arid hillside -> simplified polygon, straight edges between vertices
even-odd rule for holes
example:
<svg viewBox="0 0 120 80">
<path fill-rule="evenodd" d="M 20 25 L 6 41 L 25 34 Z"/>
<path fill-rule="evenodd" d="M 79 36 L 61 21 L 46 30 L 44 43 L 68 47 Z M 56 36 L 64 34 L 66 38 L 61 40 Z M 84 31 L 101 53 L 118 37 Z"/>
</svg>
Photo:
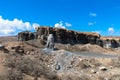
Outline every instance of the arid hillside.
<svg viewBox="0 0 120 80">
<path fill-rule="evenodd" d="M 68 44 L 64 44 L 56 43 L 55 45 L 55 49 L 56 50 L 52 51 L 49 49 L 45 48 L 45 46 L 40 43 L 40 39 L 31 40 L 22 42 L 20 40 L 18 43 L 17 38 L 18 37 L 1 37 L 0 40 L 2 46 L 4 46 L 0 51 L 0 80 L 118 80 L 120 79 L 120 75 L 119 71 L 120 71 L 119 59 L 119 55 L 120 49 L 118 48 L 112 48 L 106 49 L 94 44 L 78 44 L 74 45 Z"/>
</svg>

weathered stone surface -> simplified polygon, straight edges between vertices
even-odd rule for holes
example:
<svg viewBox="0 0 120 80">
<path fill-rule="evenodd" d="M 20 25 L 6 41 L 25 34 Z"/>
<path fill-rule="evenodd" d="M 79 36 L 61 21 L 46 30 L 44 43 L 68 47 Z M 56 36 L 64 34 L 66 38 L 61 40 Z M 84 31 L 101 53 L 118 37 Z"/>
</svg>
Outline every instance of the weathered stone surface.
<svg viewBox="0 0 120 80">
<path fill-rule="evenodd" d="M 109 36 L 105 37 L 106 36 L 101 36 L 101 38 L 100 38 L 104 43 L 104 45 L 108 44 L 108 41 L 111 45 L 110 48 L 115 48 L 120 47 L 120 37 L 113 36 Z M 107 40 L 107 44 L 106 42 Z"/>
<path fill-rule="evenodd" d="M 20 54 L 23 55 L 24 54 L 24 50 L 21 46 L 18 46 L 10 48 L 16 51 L 15 52 Z"/>
<path fill-rule="evenodd" d="M 78 32 L 70 30 L 68 30 L 60 28 L 45 27 L 37 27 L 36 29 L 37 33 L 40 33 L 37 35 L 41 36 L 44 35 L 48 36 L 49 34 L 53 34 L 55 38 L 55 42 L 59 43 L 68 44 L 66 43 L 74 44 L 78 43 L 85 44 L 87 43 L 96 44 L 96 39 L 101 37 L 100 36 L 100 35 L 96 33 L 86 33 Z"/>
<path fill-rule="evenodd" d="M 3 50 L 4 49 L 4 45 L 0 45 L 0 50 Z"/>
<path fill-rule="evenodd" d="M 120 38 L 118 37 L 104 37 L 99 35 L 101 34 L 89 32 L 78 32 L 71 30 L 69 30 L 61 28 L 55 28 L 47 26 L 39 26 L 41 27 L 37 27 L 35 28 L 36 32 L 32 33 L 28 31 L 26 31 L 18 33 L 18 41 L 25 41 L 33 39 L 40 39 L 40 42 L 45 45 L 47 40 L 47 38 L 49 34 L 53 34 L 55 43 L 70 44 L 85 44 L 89 43 L 92 44 L 96 44 L 102 47 L 107 48 L 116 48 L 120 46 Z"/>
<path fill-rule="evenodd" d="M 47 42 L 46 47 L 50 49 L 54 50 L 54 38 L 53 34 L 49 34 L 48 39 L 47 37 Z"/>
<path fill-rule="evenodd" d="M 24 31 L 19 33 L 18 34 L 18 41 L 27 41 L 33 39 L 35 39 L 36 35 L 33 33 L 28 31 Z"/>
</svg>

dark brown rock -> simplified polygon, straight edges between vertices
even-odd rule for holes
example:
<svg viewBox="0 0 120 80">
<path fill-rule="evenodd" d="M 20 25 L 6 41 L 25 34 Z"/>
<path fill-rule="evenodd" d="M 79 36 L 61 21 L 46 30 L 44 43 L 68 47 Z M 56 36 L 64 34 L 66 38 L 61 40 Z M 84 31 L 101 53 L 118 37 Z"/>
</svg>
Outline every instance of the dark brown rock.
<svg viewBox="0 0 120 80">
<path fill-rule="evenodd" d="M 18 34 L 18 41 L 27 41 L 33 39 L 35 39 L 36 35 L 33 33 L 28 31 L 24 31 L 19 33 Z"/>
<path fill-rule="evenodd" d="M 96 44 L 96 39 L 100 37 L 100 35 L 96 33 L 83 33 L 70 30 L 68 30 L 60 28 L 45 27 L 37 27 L 37 29 L 36 30 L 39 36 L 45 35 L 48 36 L 49 34 L 53 34 L 55 38 L 55 42 L 59 43 L 68 44 L 66 43 L 74 44 L 78 43 L 85 44 L 87 43 Z"/>
<path fill-rule="evenodd" d="M 36 32 L 33 33 L 29 32 L 24 31 L 26 32 L 20 32 L 18 35 L 18 40 L 23 41 L 25 41 L 33 39 L 40 39 L 40 42 L 44 44 L 45 46 L 47 39 L 47 38 L 49 34 L 53 34 L 55 43 L 70 44 L 85 44 L 89 43 L 92 44 L 96 44 L 102 47 L 106 44 L 104 43 L 108 44 L 106 43 L 109 42 L 111 43 L 111 47 L 114 48 L 119 47 L 119 41 L 114 40 L 116 39 L 112 39 L 108 40 L 110 39 L 106 37 L 105 39 L 104 37 L 104 41 L 101 37 L 100 34 L 96 33 L 88 32 L 78 32 L 71 30 L 69 30 L 61 28 L 56 28 L 45 26 L 39 26 L 41 27 L 36 27 Z"/>
<path fill-rule="evenodd" d="M 53 34 L 55 38 L 55 42 L 59 43 L 68 44 L 66 43 L 74 44 L 79 43 L 84 44 L 88 43 L 95 44 L 96 43 L 96 39 L 99 38 L 99 34 L 95 33 L 82 33 L 70 30 L 68 30 L 60 28 L 46 27 L 42 26 L 44 27 L 38 27 L 36 28 L 36 32 L 34 33 L 29 32 L 25 31 L 26 32 L 20 32 L 18 35 L 18 40 L 23 41 L 25 41 L 36 38 L 36 39 L 40 39 L 42 35 L 47 36 L 50 34 Z"/>
</svg>

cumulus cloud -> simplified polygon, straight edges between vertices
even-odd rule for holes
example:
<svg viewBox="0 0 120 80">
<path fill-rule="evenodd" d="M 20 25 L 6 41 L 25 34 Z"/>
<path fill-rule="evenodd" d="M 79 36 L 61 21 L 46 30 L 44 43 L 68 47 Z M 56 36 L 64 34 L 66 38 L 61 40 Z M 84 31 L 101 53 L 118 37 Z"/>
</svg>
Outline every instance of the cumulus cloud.
<svg viewBox="0 0 120 80">
<path fill-rule="evenodd" d="M 59 28 L 65 28 L 65 26 L 63 26 L 63 21 L 59 21 L 61 22 L 55 24 L 54 27 Z"/>
<path fill-rule="evenodd" d="M 30 31 L 35 29 L 34 28 L 35 26 L 39 26 L 39 24 L 35 23 L 31 24 L 30 22 L 23 22 L 23 21 L 16 18 L 12 20 L 10 20 L 2 18 L 2 16 L 0 16 L 0 36 L 8 36 L 17 35 L 18 32 L 28 30 Z"/>
<path fill-rule="evenodd" d="M 93 17 L 96 17 L 98 15 L 95 13 L 90 13 L 89 15 Z"/>
<path fill-rule="evenodd" d="M 33 23 L 32 25 L 35 30 L 35 27 L 39 27 L 40 25 L 36 23 Z"/>
<path fill-rule="evenodd" d="M 92 22 L 88 22 L 88 26 L 92 26 L 97 23 L 96 22 L 96 21 Z"/>
<path fill-rule="evenodd" d="M 110 33 L 114 33 L 114 29 L 115 28 L 111 27 L 109 28 L 108 29 L 109 34 Z"/>
<path fill-rule="evenodd" d="M 59 21 L 61 22 L 55 24 L 54 27 L 59 28 L 64 28 L 65 29 L 67 27 L 69 27 L 73 25 L 67 22 L 66 21 L 64 26 L 63 21 Z"/>
</svg>

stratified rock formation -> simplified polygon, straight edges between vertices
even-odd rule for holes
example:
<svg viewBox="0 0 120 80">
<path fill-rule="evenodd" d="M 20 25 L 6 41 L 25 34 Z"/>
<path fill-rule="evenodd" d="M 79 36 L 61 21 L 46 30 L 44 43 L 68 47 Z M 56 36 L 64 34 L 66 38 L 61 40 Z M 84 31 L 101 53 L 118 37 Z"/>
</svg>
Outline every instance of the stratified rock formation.
<svg viewBox="0 0 120 80">
<path fill-rule="evenodd" d="M 70 44 L 85 44 L 89 43 L 92 44 L 96 44 L 102 47 L 107 48 L 116 48 L 120 46 L 120 39 L 119 37 L 115 38 L 116 37 L 112 38 L 114 37 L 101 37 L 100 34 L 91 32 L 79 32 L 71 30 L 69 30 L 61 28 L 56 28 L 45 26 L 42 26 L 34 28 L 36 29 L 36 32 L 33 33 L 26 31 L 18 33 L 18 40 L 23 41 L 27 41 L 33 39 L 38 39 L 42 40 L 42 42 L 46 43 L 47 37 L 49 34 L 53 34 L 55 43 Z"/>
<path fill-rule="evenodd" d="M 18 34 L 18 41 L 27 41 L 35 38 L 35 37 L 34 33 L 33 33 L 29 31 L 24 31 L 19 33 Z"/>
<path fill-rule="evenodd" d="M 72 31 L 73 30 L 68 30 L 60 28 L 45 27 L 37 27 L 36 30 L 37 36 L 40 37 L 43 35 L 48 36 L 49 34 L 53 34 L 55 38 L 55 42 L 58 43 L 68 44 L 66 43 L 75 44 L 79 43 L 82 44 L 91 43 L 92 44 L 96 44 L 96 40 L 100 38 L 100 35 L 96 33 L 88 33 L 87 31 L 87 33 Z"/>
<path fill-rule="evenodd" d="M 107 46 L 113 48 L 115 48 L 120 47 L 120 37 L 112 36 L 108 36 L 104 37 L 106 36 L 101 36 L 100 40 L 102 40 L 104 45 L 103 48 L 105 46 L 106 47 Z"/>
</svg>

